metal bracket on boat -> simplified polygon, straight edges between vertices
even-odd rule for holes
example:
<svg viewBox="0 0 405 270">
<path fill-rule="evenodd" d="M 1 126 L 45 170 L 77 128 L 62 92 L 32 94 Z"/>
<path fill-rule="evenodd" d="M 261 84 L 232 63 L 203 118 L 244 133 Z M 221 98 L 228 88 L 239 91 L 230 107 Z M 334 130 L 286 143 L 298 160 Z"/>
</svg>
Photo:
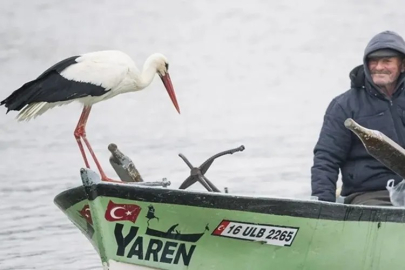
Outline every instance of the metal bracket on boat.
<svg viewBox="0 0 405 270">
<path fill-rule="evenodd" d="M 185 189 L 189 187 L 198 181 L 210 192 L 221 192 L 212 182 L 207 179 L 204 175 L 212 164 L 215 159 L 221 156 L 228 154 L 232 154 L 236 152 L 242 151 L 246 148 L 242 145 L 240 147 L 224 151 L 217 154 L 209 158 L 202 164 L 198 167 L 194 167 L 188 160 L 185 156 L 180 153 L 179 155 L 188 166 L 191 170 L 190 175 L 180 186 L 179 189 Z"/>
<path fill-rule="evenodd" d="M 144 182 L 140 174 L 136 168 L 134 164 L 130 158 L 122 153 L 118 148 L 116 144 L 112 143 L 108 145 L 108 149 L 111 153 L 111 155 L 109 159 L 111 165 L 116 172 L 120 179 L 124 182 Z"/>
<path fill-rule="evenodd" d="M 160 181 L 156 181 L 152 182 L 151 181 L 145 182 L 137 182 L 136 185 L 147 186 L 159 186 L 166 187 L 171 185 L 171 182 L 166 179 L 168 178 L 164 178 Z"/>
<path fill-rule="evenodd" d="M 165 178 L 160 181 L 149 182 L 145 182 L 142 178 L 139 172 L 136 168 L 132 160 L 118 149 L 117 144 L 112 143 L 108 146 L 108 150 L 112 153 L 109 159 L 111 165 L 116 172 L 119 177 L 123 182 L 132 183 L 137 185 L 148 186 L 159 186 L 166 187 L 172 183 Z"/>
</svg>

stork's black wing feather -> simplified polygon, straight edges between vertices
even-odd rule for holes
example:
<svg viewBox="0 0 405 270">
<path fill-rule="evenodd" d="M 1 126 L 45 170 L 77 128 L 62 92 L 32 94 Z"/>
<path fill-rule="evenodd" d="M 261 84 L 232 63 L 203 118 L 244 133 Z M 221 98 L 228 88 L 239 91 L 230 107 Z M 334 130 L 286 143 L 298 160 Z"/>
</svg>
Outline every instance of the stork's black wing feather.
<svg viewBox="0 0 405 270">
<path fill-rule="evenodd" d="M 107 91 L 103 87 L 88 83 L 69 80 L 59 74 L 68 67 L 77 63 L 75 60 L 80 56 L 72 56 L 57 63 L 45 71 L 35 80 L 28 82 L 18 89 L 13 92 L 9 97 L 0 102 L 0 105 L 4 105 L 8 108 L 7 112 L 13 110 L 20 111 L 25 105 L 36 102 L 49 102 L 49 103 L 69 100 L 87 96 L 99 96 L 105 93 Z"/>
<path fill-rule="evenodd" d="M 7 113 L 11 110 L 15 110 L 19 111 L 26 105 L 32 102 L 34 97 L 39 94 L 41 86 L 43 81 L 49 74 L 53 72 L 57 72 L 58 74 L 68 67 L 76 63 L 75 59 L 79 56 L 72 56 L 61 61 L 49 68 L 45 71 L 36 79 L 32 81 L 26 83 L 21 87 L 13 92 L 10 96 L 0 102 L 0 105 L 5 105 L 6 108 L 8 108 Z"/>
<path fill-rule="evenodd" d="M 58 72 L 59 74 L 68 67 L 72 65 L 77 63 L 76 60 L 76 59 L 81 56 L 74 56 L 67 58 L 55 64 L 42 73 L 37 79 L 39 79 L 43 78 L 51 72 L 54 71 Z"/>
</svg>

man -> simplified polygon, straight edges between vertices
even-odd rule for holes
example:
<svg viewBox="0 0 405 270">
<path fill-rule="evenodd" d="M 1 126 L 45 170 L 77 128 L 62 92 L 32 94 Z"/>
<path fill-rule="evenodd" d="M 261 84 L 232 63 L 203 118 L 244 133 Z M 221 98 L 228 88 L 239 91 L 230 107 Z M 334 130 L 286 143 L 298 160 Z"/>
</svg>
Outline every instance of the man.
<svg viewBox="0 0 405 270">
<path fill-rule="evenodd" d="M 342 186 L 341 195 L 345 197 L 345 203 L 352 204 L 385 205 L 391 205 L 388 191 L 385 189 L 388 179 L 395 179 L 395 184 L 399 183 L 402 179 L 366 152 L 365 148 L 357 136 L 344 126 L 344 121 L 348 118 L 352 118 L 361 125 L 367 128 L 379 130 L 403 147 L 405 147 L 405 92 L 404 87 L 405 77 L 404 73 L 405 41 L 397 33 L 390 31 L 384 31 L 373 37 L 365 48 L 363 64 L 354 68 L 350 73 L 351 89 L 333 99 L 327 108 L 318 141 L 314 149 L 314 163 L 311 169 L 312 196 L 317 196 L 319 200 L 336 202 L 336 184 L 340 168 L 342 175 Z"/>
</svg>

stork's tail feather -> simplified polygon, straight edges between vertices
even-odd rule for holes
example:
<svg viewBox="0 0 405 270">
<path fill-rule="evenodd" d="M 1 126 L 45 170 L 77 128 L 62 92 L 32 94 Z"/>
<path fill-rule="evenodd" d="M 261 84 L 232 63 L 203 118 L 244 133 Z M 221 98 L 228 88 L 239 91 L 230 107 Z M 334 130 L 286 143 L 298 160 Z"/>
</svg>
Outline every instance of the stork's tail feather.
<svg viewBox="0 0 405 270">
<path fill-rule="evenodd" d="M 37 93 L 38 89 L 38 88 L 36 80 L 29 82 L 25 84 L 20 88 L 16 90 L 8 97 L 0 102 L 0 105 L 4 105 L 7 109 L 7 113 L 12 110 L 20 111 L 25 105 L 29 104 L 33 96 Z"/>
<path fill-rule="evenodd" d="M 46 102 L 39 102 L 37 103 L 32 103 L 30 104 L 20 111 L 20 112 L 17 116 L 17 120 L 20 121 L 27 121 L 36 117 L 40 115 L 48 109 L 49 109 L 48 103 Z"/>
</svg>

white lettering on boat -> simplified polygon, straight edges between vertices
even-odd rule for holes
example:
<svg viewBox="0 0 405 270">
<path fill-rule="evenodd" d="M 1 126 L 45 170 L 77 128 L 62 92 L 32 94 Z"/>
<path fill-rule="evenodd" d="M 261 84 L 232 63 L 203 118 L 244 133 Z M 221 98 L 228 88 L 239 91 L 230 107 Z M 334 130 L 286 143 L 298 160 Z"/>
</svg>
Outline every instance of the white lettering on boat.
<svg viewBox="0 0 405 270">
<path fill-rule="evenodd" d="M 279 246 L 291 246 L 297 234 L 299 228 L 273 225 L 254 224 L 248 223 L 225 220 L 222 221 L 216 228 L 211 235 L 238 239 L 245 240 L 262 242 L 266 244 L 274 245 Z"/>
</svg>

